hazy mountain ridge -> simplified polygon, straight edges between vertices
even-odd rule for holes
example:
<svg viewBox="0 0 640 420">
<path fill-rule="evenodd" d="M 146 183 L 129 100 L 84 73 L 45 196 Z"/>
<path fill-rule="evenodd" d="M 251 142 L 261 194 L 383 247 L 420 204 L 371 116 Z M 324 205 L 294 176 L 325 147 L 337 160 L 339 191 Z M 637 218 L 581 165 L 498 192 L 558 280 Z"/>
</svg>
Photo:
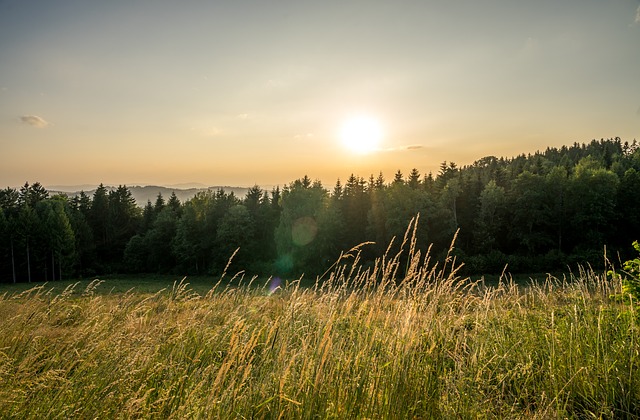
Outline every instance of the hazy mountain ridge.
<svg viewBox="0 0 640 420">
<path fill-rule="evenodd" d="M 156 186 L 127 186 L 139 206 L 144 206 L 150 200 L 153 204 L 160 193 L 166 201 L 174 191 L 180 201 L 184 202 L 194 197 L 198 192 L 210 190 L 215 191 L 221 189 L 228 193 L 232 192 L 238 197 L 243 198 L 249 189 L 248 187 L 217 186 L 213 186 L 201 188 L 190 188 L 184 189 L 172 187 Z M 84 185 L 78 187 L 90 187 L 93 189 L 86 189 L 80 188 L 79 190 L 69 191 L 73 188 L 62 186 L 54 186 L 47 188 L 50 195 L 63 194 L 72 197 L 78 196 L 83 190 L 87 195 L 92 196 L 96 190 L 96 186 Z M 110 191 L 118 188 L 113 186 L 104 186 Z"/>
</svg>

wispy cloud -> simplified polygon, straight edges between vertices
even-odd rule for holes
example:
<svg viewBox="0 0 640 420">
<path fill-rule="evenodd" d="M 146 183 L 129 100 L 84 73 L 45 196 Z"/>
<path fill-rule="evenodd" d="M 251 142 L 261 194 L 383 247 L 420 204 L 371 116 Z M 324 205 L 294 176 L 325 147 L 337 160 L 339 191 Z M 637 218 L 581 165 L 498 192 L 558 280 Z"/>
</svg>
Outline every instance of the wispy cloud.
<svg viewBox="0 0 640 420">
<path fill-rule="evenodd" d="M 379 151 L 386 152 L 410 151 L 412 151 L 419 150 L 424 148 L 424 146 L 416 144 L 414 145 L 404 145 L 396 147 L 380 149 Z"/>
<path fill-rule="evenodd" d="M 636 15 L 635 20 L 636 23 L 640 23 L 640 7 L 639 5 L 636 11 Z"/>
<path fill-rule="evenodd" d="M 249 118 L 249 114 L 245 113 L 241 113 L 243 114 L 239 114 L 236 116 L 238 119 L 245 120 Z"/>
<path fill-rule="evenodd" d="M 19 118 L 22 122 L 22 123 L 35 127 L 39 128 L 43 128 L 49 125 L 47 121 L 40 117 L 35 115 L 24 115 Z"/>
</svg>

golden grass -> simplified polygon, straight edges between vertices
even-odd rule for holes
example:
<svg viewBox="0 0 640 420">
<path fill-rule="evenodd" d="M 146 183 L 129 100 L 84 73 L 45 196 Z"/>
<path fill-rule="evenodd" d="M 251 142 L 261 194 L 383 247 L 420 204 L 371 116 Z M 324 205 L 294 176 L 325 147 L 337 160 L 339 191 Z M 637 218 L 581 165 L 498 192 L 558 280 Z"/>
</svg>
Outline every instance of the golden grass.
<svg viewBox="0 0 640 420">
<path fill-rule="evenodd" d="M 342 255 L 334 267 L 312 288 L 301 288 L 296 280 L 271 293 L 267 286 L 216 287 L 203 297 L 192 292 L 184 281 L 156 294 L 100 295 L 94 282 L 78 296 L 69 289 L 56 296 L 42 287 L 0 300 L 0 411 L 5 417 L 28 418 L 282 418 L 638 418 L 640 414 L 640 386 L 637 306 L 633 303 L 621 303 L 608 297 L 620 292 L 620 284 L 590 270 L 568 279 L 547 278 L 546 282 L 521 288 L 506 278 L 495 288 L 457 276 L 459 265 L 452 257 L 439 265 L 417 252 L 411 228 L 398 255 L 384 257 L 368 270 L 359 263 L 359 246 Z"/>
</svg>

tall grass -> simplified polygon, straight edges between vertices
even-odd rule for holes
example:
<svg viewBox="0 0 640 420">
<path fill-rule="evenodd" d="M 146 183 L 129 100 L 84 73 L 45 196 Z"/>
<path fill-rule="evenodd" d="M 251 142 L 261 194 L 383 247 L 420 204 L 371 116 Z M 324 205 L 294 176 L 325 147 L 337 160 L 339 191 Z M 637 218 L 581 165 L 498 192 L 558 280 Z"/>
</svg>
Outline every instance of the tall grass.
<svg viewBox="0 0 640 420">
<path fill-rule="evenodd" d="M 224 288 L 221 281 L 205 297 L 192 292 L 184 281 L 154 295 L 129 294 L 101 295 L 99 281 L 80 291 L 71 287 L 56 296 L 41 286 L 15 296 L 4 296 L 0 302 L 0 413 L 7 417 L 26 418 L 542 418 L 640 418 L 640 352 L 637 305 L 608 298 L 620 292 L 620 283 L 587 269 L 562 280 L 550 276 L 543 282 L 520 287 L 504 276 L 498 286 L 491 288 L 458 276 L 459 264 L 451 257 L 439 265 L 420 254 L 410 230 L 398 255 L 386 255 L 366 270 L 359 262 L 359 246 L 342 255 L 332 270 L 309 289 L 293 281 L 276 290 L 247 284 Z"/>
</svg>

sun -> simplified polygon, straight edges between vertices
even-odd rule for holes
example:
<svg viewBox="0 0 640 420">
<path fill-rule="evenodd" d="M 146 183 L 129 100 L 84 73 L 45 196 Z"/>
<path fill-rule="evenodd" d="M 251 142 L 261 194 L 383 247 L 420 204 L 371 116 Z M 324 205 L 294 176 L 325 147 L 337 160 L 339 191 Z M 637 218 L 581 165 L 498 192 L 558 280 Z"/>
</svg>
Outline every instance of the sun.
<svg viewBox="0 0 640 420">
<path fill-rule="evenodd" d="M 381 127 L 378 121 L 374 118 L 367 116 L 357 116 L 347 120 L 342 127 L 340 134 L 341 139 L 345 147 L 351 151 L 358 154 L 366 154 L 378 150 L 383 135 Z"/>
</svg>

